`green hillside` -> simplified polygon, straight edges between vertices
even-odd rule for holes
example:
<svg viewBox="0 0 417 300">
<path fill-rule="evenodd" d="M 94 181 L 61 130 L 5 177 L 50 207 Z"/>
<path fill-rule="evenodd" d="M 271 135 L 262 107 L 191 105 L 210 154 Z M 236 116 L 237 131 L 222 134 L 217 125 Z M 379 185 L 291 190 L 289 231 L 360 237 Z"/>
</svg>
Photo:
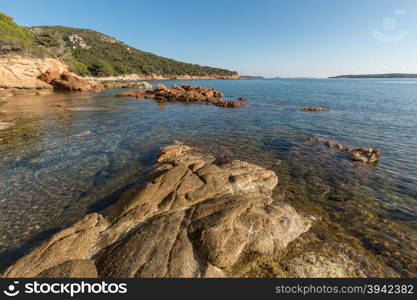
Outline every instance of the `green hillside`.
<svg viewBox="0 0 417 300">
<path fill-rule="evenodd" d="M 93 30 L 72 28 L 60 26 L 42 26 L 28 29 L 36 36 L 35 42 L 38 44 L 67 59 L 71 65 L 74 71 L 82 75 L 90 75 L 103 76 L 125 74 L 131 73 L 169 75 L 234 75 L 237 73 L 222 69 L 207 67 L 185 63 L 166 58 L 147 52 L 142 51 L 129 46 L 113 38 Z"/>
<path fill-rule="evenodd" d="M 25 55 L 30 56 L 43 56 L 48 55 L 42 48 L 37 46 L 35 42 L 35 37 L 30 31 L 23 27 L 18 25 L 14 22 L 13 18 L 1 12 L 0 13 L 0 53 L 16 52 L 20 52 Z"/>
<path fill-rule="evenodd" d="M 82 29 L 59 26 L 44 26 L 25 28 L 14 23 L 14 19 L 0 12 L 0 53 L 16 52 L 30 56 L 48 56 L 62 59 L 68 64 L 71 70 L 80 75 L 86 76 L 88 75 L 101 76 L 118 75 L 134 73 L 143 74 L 174 75 L 196 75 L 200 76 L 211 75 L 236 75 L 236 72 L 218 68 L 214 68 L 181 62 L 136 49 L 102 33 L 87 29 Z"/>
</svg>

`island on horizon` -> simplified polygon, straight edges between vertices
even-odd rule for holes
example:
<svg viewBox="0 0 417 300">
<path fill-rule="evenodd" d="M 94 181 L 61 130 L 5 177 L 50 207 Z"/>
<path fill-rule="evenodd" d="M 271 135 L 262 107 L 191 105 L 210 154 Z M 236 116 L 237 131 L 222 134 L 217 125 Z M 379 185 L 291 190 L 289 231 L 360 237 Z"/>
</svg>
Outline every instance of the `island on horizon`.
<svg viewBox="0 0 417 300">
<path fill-rule="evenodd" d="M 352 75 L 341 75 L 329 77 L 330 79 L 351 78 L 417 78 L 417 74 L 397 73 L 388 73 L 384 74 L 372 74 Z"/>
</svg>

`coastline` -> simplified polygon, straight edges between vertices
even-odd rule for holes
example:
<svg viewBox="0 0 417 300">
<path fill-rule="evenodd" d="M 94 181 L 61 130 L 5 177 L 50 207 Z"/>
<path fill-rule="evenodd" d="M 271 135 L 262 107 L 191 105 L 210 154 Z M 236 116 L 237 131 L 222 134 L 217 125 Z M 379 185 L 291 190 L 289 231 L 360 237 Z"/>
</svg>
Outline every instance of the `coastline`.
<svg viewBox="0 0 417 300">
<path fill-rule="evenodd" d="M 224 76 L 217 75 L 209 76 L 201 76 L 179 75 L 175 76 L 150 74 L 150 75 L 131 74 L 118 76 L 98 77 L 82 77 L 68 71 L 68 67 L 60 60 L 49 58 L 44 59 L 23 57 L 19 55 L 0 55 L 0 99 L 5 100 L 10 97 L 24 95 L 41 95 L 53 93 L 57 91 L 97 92 L 106 88 L 116 88 L 123 87 L 123 82 L 149 81 L 188 80 L 241 80 L 240 75 Z"/>
<path fill-rule="evenodd" d="M 99 82 L 116 81 L 158 81 L 179 80 L 242 80 L 240 75 L 225 76 L 216 75 L 210 76 L 203 76 L 181 75 L 162 75 L 152 74 L 148 75 L 132 74 L 128 74 L 124 75 L 117 76 L 99 77 L 83 77 L 84 79 L 89 80 L 94 80 Z"/>
</svg>

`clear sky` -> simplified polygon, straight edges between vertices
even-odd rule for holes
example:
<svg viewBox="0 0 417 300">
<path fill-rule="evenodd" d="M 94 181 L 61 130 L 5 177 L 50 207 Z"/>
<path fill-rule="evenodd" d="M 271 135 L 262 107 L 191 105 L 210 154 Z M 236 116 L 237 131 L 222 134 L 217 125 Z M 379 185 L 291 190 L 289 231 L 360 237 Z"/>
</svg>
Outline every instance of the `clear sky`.
<svg viewBox="0 0 417 300">
<path fill-rule="evenodd" d="M 390 72 L 417 73 L 417 0 L 409 0 L 238 0 L 72 0 L 68 1 L 46 0 L 0 0 L 0 10 L 14 17 L 16 22 L 24 26 L 47 25 L 60 25 L 93 29 L 105 33 L 139 49 L 183 61 L 231 69 L 246 75 L 323 77 L 340 74 L 386 73 Z"/>
</svg>

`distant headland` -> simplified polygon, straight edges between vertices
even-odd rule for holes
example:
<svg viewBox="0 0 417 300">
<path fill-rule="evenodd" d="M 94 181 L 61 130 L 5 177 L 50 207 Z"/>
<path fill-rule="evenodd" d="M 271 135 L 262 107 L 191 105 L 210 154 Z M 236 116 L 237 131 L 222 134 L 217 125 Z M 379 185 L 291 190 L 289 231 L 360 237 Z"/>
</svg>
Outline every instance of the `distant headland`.
<svg viewBox="0 0 417 300">
<path fill-rule="evenodd" d="M 354 75 L 341 75 L 332 77 L 328 77 L 333 79 L 346 78 L 417 78 L 417 74 L 396 73 L 395 73 L 389 73 L 385 74 L 374 74 Z"/>
</svg>

